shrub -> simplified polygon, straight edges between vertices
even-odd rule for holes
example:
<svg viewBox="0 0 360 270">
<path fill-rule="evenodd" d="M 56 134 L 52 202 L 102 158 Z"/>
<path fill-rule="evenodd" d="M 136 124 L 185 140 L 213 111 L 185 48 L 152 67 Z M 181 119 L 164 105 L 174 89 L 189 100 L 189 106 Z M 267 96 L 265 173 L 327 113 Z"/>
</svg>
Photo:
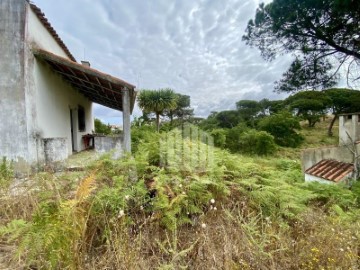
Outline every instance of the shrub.
<svg viewBox="0 0 360 270">
<path fill-rule="evenodd" d="M 210 134 L 213 138 L 214 142 L 214 145 L 217 147 L 224 148 L 226 144 L 226 135 L 227 131 L 224 129 L 213 129 Z"/>
<path fill-rule="evenodd" d="M 240 153 L 262 155 L 267 155 L 273 153 L 276 149 L 276 145 L 273 136 L 267 132 L 263 131 L 259 131 L 252 129 L 247 128 L 245 125 L 239 125 L 232 129 L 227 132 L 226 143 L 227 148 L 231 151 Z"/>
<path fill-rule="evenodd" d="M 247 124 L 244 123 L 242 123 L 231 129 L 227 130 L 226 137 L 226 148 L 233 152 L 239 152 L 239 142 L 241 134 L 250 129 L 245 125 Z"/>
<path fill-rule="evenodd" d="M 14 174 L 13 170 L 12 163 L 7 161 L 7 160 L 4 156 L 0 165 L 0 188 L 7 188 L 9 187 L 14 176 Z"/>
<path fill-rule="evenodd" d="M 276 145 L 273 136 L 267 132 L 263 131 L 250 130 L 240 135 L 239 142 L 239 148 L 240 152 L 248 154 L 267 155 L 272 154 L 276 149 Z"/>
<path fill-rule="evenodd" d="M 303 136 L 297 133 L 296 130 L 299 130 L 300 128 L 299 120 L 288 112 L 280 112 L 282 113 L 275 114 L 264 118 L 259 121 L 258 126 L 260 130 L 264 130 L 273 135 L 276 143 L 281 146 L 290 147 L 298 147 L 304 140 Z"/>
</svg>

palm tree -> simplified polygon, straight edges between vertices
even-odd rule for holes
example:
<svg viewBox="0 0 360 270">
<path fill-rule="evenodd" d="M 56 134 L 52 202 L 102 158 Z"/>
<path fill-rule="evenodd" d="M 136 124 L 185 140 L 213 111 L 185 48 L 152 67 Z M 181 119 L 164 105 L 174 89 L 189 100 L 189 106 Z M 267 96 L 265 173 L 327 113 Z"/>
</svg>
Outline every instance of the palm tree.
<svg viewBox="0 0 360 270">
<path fill-rule="evenodd" d="M 156 122 L 157 130 L 159 133 L 160 125 L 160 115 L 166 110 L 171 110 L 176 108 L 177 104 L 177 96 L 173 90 L 168 88 L 163 89 L 153 90 L 142 90 L 138 96 L 137 100 L 139 107 L 144 111 L 142 112 L 148 113 L 153 112 L 156 116 Z"/>
</svg>

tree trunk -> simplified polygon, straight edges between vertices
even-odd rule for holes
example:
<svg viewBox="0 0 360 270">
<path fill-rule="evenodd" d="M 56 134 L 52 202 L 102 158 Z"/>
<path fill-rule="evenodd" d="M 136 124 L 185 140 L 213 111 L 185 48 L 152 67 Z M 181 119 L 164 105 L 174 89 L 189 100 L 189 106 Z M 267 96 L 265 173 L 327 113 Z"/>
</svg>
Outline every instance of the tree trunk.
<svg viewBox="0 0 360 270">
<path fill-rule="evenodd" d="M 172 128 L 173 122 L 173 113 L 170 109 L 169 117 L 170 115 L 170 124 Z"/>
<path fill-rule="evenodd" d="M 157 132 L 159 132 L 160 128 L 160 114 L 158 113 L 156 113 L 156 122 Z"/>
<path fill-rule="evenodd" d="M 335 122 L 338 116 L 339 115 L 335 114 L 328 128 L 328 136 L 333 136 L 333 134 L 332 129 Z"/>
</svg>

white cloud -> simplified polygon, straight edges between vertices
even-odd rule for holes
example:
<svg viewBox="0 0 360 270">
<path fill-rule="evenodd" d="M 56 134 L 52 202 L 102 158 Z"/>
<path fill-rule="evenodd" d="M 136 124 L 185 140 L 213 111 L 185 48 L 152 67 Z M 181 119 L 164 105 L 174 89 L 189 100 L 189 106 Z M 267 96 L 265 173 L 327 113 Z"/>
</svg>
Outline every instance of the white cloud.
<svg viewBox="0 0 360 270">
<path fill-rule="evenodd" d="M 190 95 L 196 115 L 206 116 L 210 111 L 234 108 L 236 101 L 242 99 L 281 98 L 273 92 L 273 81 L 278 80 L 289 64 L 289 58 L 281 58 L 269 64 L 261 58 L 258 50 L 249 48 L 241 40 L 248 20 L 254 16 L 259 0 L 233 0 L 223 1 L 201 0 L 177 0 L 173 1 L 163 0 L 151 1 L 135 0 L 131 1 L 107 0 L 97 1 L 83 0 L 58 2 L 54 0 L 33 0 L 43 11 L 78 60 L 82 60 L 84 56 L 90 61 L 93 67 L 121 78 L 141 88 L 156 89 L 164 87 L 172 87 L 175 91 Z M 113 121 L 111 117 L 117 115 L 95 105 L 95 115 L 107 122 Z M 137 108 L 134 113 L 140 114 Z"/>
</svg>

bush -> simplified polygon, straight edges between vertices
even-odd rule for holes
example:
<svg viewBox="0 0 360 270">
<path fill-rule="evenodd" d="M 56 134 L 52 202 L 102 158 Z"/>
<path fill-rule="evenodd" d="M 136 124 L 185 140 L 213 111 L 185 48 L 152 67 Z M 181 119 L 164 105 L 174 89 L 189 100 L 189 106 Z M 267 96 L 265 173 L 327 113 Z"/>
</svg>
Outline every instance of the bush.
<svg viewBox="0 0 360 270">
<path fill-rule="evenodd" d="M 266 117 L 259 121 L 258 126 L 260 130 L 264 130 L 273 135 L 276 143 L 281 146 L 290 147 L 297 147 L 304 141 L 304 137 L 295 131 L 301 129 L 299 122 L 299 120 L 288 112 L 283 112 Z"/>
<path fill-rule="evenodd" d="M 0 165 L 0 188 L 7 188 L 9 187 L 14 176 L 14 174 L 12 162 L 8 162 L 6 158 L 4 156 Z"/>
<path fill-rule="evenodd" d="M 241 124 L 232 129 L 228 130 L 226 140 L 226 146 L 230 151 L 235 152 L 247 154 L 266 155 L 273 153 L 276 149 L 276 145 L 273 136 L 267 132 L 263 131 L 257 131 L 253 129 L 250 129 L 243 124 Z"/>
<path fill-rule="evenodd" d="M 99 119 L 95 118 L 94 122 L 95 128 L 95 133 L 103 134 L 107 135 L 111 133 L 111 128 L 110 126 L 105 124 Z"/>
<path fill-rule="evenodd" d="M 226 135 L 227 131 L 224 129 L 213 129 L 210 134 L 213 138 L 214 142 L 214 145 L 217 147 L 224 148 L 226 144 Z"/>
<path fill-rule="evenodd" d="M 226 148 L 233 152 L 239 152 L 239 142 L 241 134 L 250 129 L 245 125 L 247 124 L 242 123 L 231 129 L 227 130 L 226 137 Z"/>
<path fill-rule="evenodd" d="M 248 154 L 267 155 L 272 154 L 276 149 L 276 145 L 273 136 L 267 132 L 263 131 L 250 130 L 240 135 L 239 142 L 239 148 L 240 152 Z"/>
</svg>

